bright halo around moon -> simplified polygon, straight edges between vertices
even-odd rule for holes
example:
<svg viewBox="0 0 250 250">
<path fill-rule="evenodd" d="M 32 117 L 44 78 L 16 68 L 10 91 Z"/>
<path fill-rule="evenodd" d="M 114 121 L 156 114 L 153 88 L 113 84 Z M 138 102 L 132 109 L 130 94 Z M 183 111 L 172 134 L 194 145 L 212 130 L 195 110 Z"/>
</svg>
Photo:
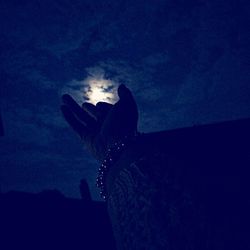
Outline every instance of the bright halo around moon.
<svg viewBox="0 0 250 250">
<path fill-rule="evenodd" d="M 118 101 L 117 89 L 119 84 L 117 82 L 110 79 L 106 79 L 104 70 L 97 68 L 90 68 L 86 70 L 88 74 L 87 78 L 83 80 L 72 80 L 61 90 L 61 94 L 70 94 L 81 107 L 83 101 L 95 104 L 99 102 L 107 102 L 113 104 Z"/>
<path fill-rule="evenodd" d="M 84 99 L 89 102 L 93 104 L 95 104 L 98 102 L 102 102 L 115 103 L 117 100 L 116 90 L 116 86 L 115 83 L 110 80 L 105 79 L 101 78 L 97 79 L 91 77 L 91 79 L 89 79 L 85 80 L 84 95 Z"/>
</svg>

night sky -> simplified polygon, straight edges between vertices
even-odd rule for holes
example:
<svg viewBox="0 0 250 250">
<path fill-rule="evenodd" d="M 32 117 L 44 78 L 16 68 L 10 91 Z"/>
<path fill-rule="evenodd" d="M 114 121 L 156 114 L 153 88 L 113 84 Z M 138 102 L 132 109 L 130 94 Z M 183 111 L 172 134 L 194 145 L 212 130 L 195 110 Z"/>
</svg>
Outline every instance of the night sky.
<svg viewBox="0 0 250 250">
<path fill-rule="evenodd" d="M 57 189 L 69 197 L 80 197 L 78 186 L 81 178 L 86 178 L 90 186 L 93 198 L 99 199 L 95 184 L 98 163 L 84 150 L 84 146 L 64 120 L 60 111 L 61 97 L 62 93 L 70 93 L 80 103 L 86 100 L 96 103 L 100 98 L 107 101 L 114 102 L 118 99 L 115 93 L 118 85 L 124 83 L 131 89 L 137 101 L 140 114 L 139 127 L 140 132 L 150 132 L 250 117 L 250 70 L 249 1 L 191 0 L 156 0 L 152 1 L 130 0 L 99 1 L 95 0 L 8 0 L 0 2 L 1 33 L 0 38 L 0 75 L 1 79 L 0 92 L 0 108 L 3 121 L 5 135 L 0 140 L 1 192 L 16 190 L 31 192 L 38 192 L 44 189 Z M 98 89 L 102 94 L 96 93 Z"/>
</svg>

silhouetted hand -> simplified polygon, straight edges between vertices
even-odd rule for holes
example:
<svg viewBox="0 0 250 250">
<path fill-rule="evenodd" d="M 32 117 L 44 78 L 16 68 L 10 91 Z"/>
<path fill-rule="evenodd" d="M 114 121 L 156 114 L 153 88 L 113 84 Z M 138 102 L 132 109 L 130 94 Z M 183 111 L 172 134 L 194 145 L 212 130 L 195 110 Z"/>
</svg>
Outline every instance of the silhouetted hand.
<svg viewBox="0 0 250 250">
<path fill-rule="evenodd" d="M 104 158 L 108 148 L 115 142 L 123 139 L 124 136 L 134 136 L 137 132 L 138 112 L 136 103 L 130 91 L 124 84 L 119 86 L 118 91 L 119 101 L 113 105 L 105 102 L 99 102 L 95 105 L 86 102 L 82 104 L 81 108 L 70 95 L 66 94 L 62 96 L 63 103 L 61 109 L 66 120 L 73 129 L 78 133 L 85 144 L 87 149 L 91 152 L 96 159 L 101 160 Z"/>
</svg>

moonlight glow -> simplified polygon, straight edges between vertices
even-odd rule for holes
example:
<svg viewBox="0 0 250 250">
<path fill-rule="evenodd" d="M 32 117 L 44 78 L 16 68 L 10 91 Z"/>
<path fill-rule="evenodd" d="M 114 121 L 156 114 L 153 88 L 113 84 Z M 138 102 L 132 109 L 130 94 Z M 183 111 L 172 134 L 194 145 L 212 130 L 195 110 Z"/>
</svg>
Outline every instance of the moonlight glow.
<svg viewBox="0 0 250 250">
<path fill-rule="evenodd" d="M 114 103 L 116 100 L 117 99 L 115 93 L 115 85 L 112 81 L 104 79 L 93 79 L 93 78 L 85 81 L 86 86 L 87 85 L 84 89 L 84 95 L 85 99 L 91 103 L 96 104 L 96 103 L 101 101 L 110 103 Z"/>
<path fill-rule="evenodd" d="M 118 100 L 117 91 L 118 83 L 109 79 L 105 79 L 105 73 L 103 69 L 97 68 L 91 68 L 86 70 L 89 73 L 88 77 L 81 81 L 73 80 L 66 85 L 62 90 L 62 94 L 70 94 L 76 101 L 80 106 L 84 102 L 89 102 L 95 104 L 98 102 L 106 102 L 114 104 Z"/>
</svg>

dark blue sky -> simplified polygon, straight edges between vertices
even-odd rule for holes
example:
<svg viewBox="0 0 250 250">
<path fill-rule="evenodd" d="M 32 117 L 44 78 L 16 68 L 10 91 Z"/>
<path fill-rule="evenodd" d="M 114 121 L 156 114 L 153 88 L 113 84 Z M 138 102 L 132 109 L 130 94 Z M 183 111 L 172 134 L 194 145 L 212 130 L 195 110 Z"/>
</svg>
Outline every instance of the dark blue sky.
<svg viewBox="0 0 250 250">
<path fill-rule="evenodd" d="M 85 151 L 80 141 L 63 119 L 60 110 L 60 97 L 62 93 L 68 92 L 73 94 L 79 102 L 84 101 L 83 89 L 89 80 L 107 80 L 115 86 L 123 82 L 132 90 L 138 103 L 140 114 L 139 129 L 144 132 L 169 129 L 247 117 L 250 117 L 250 91 L 249 72 L 250 58 L 249 53 L 250 43 L 248 26 L 250 22 L 249 5 L 248 1 L 192 0 L 156 0 L 152 1 L 130 0 L 97 1 L 93 0 L 82 1 L 78 0 L 33 0 L 19 1 L 1 1 L 0 13 L 1 25 L 0 48 L 1 58 L 0 62 L 1 92 L 0 107 L 5 129 L 5 136 L 0 138 L 1 190 L 5 192 L 11 189 L 36 192 L 46 189 L 57 188 L 68 196 L 79 197 L 78 185 L 81 178 L 87 178 L 94 198 L 98 197 L 94 182 L 98 165 Z"/>
</svg>

